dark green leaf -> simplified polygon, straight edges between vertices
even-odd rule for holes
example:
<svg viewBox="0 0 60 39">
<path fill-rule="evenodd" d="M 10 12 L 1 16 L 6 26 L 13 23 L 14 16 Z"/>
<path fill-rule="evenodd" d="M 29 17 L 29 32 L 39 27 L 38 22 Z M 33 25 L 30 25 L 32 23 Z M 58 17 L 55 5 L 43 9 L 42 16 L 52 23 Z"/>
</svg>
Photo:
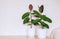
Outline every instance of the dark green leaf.
<svg viewBox="0 0 60 39">
<path fill-rule="evenodd" d="M 26 17 L 23 22 L 23 24 L 25 24 L 29 22 L 30 18 L 28 17 Z"/>
<path fill-rule="evenodd" d="M 44 15 L 42 15 L 41 18 L 42 19 L 45 21 L 50 22 L 48 23 L 52 23 L 52 20 Z"/>
<path fill-rule="evenodd" d="M 27 17 L 28 17 L 30 12 L 26 12 L 26 13 L 22 15 L 22 19 L 26 18 Z"/>
<path fill-rule="evenodd" d="M 38 22 L 40 21 L 38 19 L 34 20 L 32 18 L 32 22 L 31 20 L 32 24 L 36 25 L 40 24 Z"/>
<path fill-rule="evenodd" d="M 38 17 L 39 19 L 39 16 L 38 15 L 34 15 L 34 17 Z"/>
<path fill-rule="evenodd" d="M 44 27 L 48 28 L 49 30 L 49 28 L 48 24 L 44 23 L 45 22 L 40 21 L 41 25 Z"/>
<path fill-rule="evenodd" d="M 34 10 L 33 9 L 34 14 L 38 17 L 41 16 L 38 11 Z"/>
<path fill-rule="evenodd" d="M 52 23 L 52 20 L 44 15 L 39 14 L 39 12 L 35 10 L 32 11 L 36 14 L 34 16 L 36 17 L 40 17 L 40 19 L 44 19 L 43 20 L 48 22 L 51 23 Z"/>
</svg>

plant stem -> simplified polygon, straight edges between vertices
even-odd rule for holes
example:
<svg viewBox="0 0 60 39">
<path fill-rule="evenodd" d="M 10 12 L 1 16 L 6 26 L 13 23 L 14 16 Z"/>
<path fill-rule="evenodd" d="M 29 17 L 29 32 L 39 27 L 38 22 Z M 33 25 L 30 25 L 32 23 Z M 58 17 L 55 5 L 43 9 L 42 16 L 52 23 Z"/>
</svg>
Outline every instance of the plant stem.
<svg viewBox="0 0 60 39">
<path fill-rule="evenodd" d="M 30 22 L 32 19 L 32 15 L 30 10 Z M 31 23 L 31 29 L 32 27 L 32 21 Z"/>
</svg>

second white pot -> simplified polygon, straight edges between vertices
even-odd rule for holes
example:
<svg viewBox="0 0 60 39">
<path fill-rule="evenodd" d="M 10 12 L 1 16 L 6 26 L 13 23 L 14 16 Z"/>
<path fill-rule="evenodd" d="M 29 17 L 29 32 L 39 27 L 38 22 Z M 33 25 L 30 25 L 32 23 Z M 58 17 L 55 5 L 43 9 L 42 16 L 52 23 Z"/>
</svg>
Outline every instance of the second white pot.
<svg viewBox="0 0 60 39">
<path fill-rule="evenodd" d="M 46 37 L 46 29 L 42 29 L 38 28 L 37 30 L 37 34 L 40 39 L 45 39 Z"/>
</svg>

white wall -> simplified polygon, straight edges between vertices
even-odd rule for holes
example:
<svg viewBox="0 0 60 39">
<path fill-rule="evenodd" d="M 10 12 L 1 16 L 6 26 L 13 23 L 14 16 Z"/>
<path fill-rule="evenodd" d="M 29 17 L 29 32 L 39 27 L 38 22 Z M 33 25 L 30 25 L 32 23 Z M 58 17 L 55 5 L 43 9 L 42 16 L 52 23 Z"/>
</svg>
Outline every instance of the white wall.
<svg viewBox="0 0 60 39">
<path fill-rule="evenodd" d="M 45 8 L 44 13 L 45 14 L 52 19 L 53 23 L 52 21 L 52 24 L 49 24 L 50 28 L 48 31 L 48 35 L 49 35 L 51 31 L 55 28 L 60 26 L 59 22 L 60 24 L 60 2 L 59 4 L 60 0 L 0 0 L 0 35 L 26 35 L 27 33 L 26 34 L 27 30 L 26 32 L 27 28 L 27 25 L 23 25 L 21 17 L 23 13 L 24 15 L 24 12 L 29 11 L 28 6 L 30 4 L 31 4 L 35 7 L 33 8 L 37 10 L 38 9 L 38 5 L 41 6 L 39 5 L 43 4 Z"/>
</svg>

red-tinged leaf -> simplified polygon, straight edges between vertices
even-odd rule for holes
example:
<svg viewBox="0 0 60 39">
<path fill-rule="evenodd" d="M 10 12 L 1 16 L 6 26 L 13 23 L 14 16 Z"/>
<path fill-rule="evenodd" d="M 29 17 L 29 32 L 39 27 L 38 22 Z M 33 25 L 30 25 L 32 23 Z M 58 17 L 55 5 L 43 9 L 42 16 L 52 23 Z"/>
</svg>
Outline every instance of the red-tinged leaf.
<svg viewBox="0 0 60 39">
<path fill-rule="evenodd" d="M 33 7 L 31 3 L 29 6 L 29 10 L 32 11 Z"/>
</svg>

